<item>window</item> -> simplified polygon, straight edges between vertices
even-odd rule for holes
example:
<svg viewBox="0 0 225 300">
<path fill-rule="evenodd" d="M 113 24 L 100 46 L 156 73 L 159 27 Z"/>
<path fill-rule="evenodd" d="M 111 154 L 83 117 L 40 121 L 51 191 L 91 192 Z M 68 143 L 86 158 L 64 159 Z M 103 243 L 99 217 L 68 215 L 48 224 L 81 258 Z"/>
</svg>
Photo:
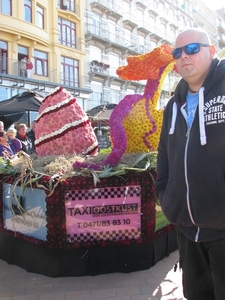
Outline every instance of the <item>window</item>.
<svg viewBox="0 0 225 300">
<path fill-rule="evenodd" d="M 11 0 L 0 0 L 0 12 L 7 15 L 12 15 L 11 2 Z"/>
<path fill-rule="evenodd" d="M 65 46 L 76 48 L 76 27 L 75 23 L 73 23 L 64 19 L 60 18 L 58 19 L 59 37 L 59 43 L 63 44 L 61 45 L 67 45 Z"/>
<path fill-rule="evenodd" d="M 162 32 L 163 36 L 166 34 L 167 27 L 166 24 L 162 23 L 160 25 L 161 34 Z"/>
<path fill-rule="evenodd" d="M 75 12 L 75 0 L 58 0 L 58 7 L 65 10 L 69 10 Z"/>
<path fill-rule="evenodd" d="M 158 6 L 159 12 L 162 14 L 164 14 L 164 3 L 160 2 L 159 1 Z"/>
<path fill-rule="evenodd" d="M 150 16 L 149 19 L 150 29 L 152 30 L 156 28 L 156 19 L 154 17 Z"/>
<path fill-rule="evenodd" d="M 29 52 L 27 47 L 22 46 L 18 45 L 18 59 L 22 59 L 24 56 L 28 57 L 28 52 Z"/>
<path fill-rule="evenodd" d="M 102 58 L 101 49 L 95 46 L 90 45 L 90 61 L 96 60 L 100 62 L 102 61 Z"/>
<path fill-rule="evenodd" d="M 108 0 L 108 4 L 110 8 L 112 8 L 114 3 L 114 0 Z"/>
<path fill-rule="evenodd" d="M 18 45 L 18 72 L 19 76 L 24 77 L 28 76 L 27 75 L 26 66 L 26 61 L 25 61 L 28 57 L 29 49 L 26 47 Z"/>
<path fill-rule="evenodd" d="M 130 3 L 129 3 L 125 1 L 123 1 L 123 13 L 130 13 Z"/>
<path fill-rule="evenodd" d="M 34 51 L 34 74 L 40 75 L 43 76 L 48 76 L 48 55 L 47 53 L 35 50 Z"/>
<path fill-rule="evenodd" d="M 124 30 L 124 46 L 127 47 L 131 46 L 132 42 L 131 41 L 131 37 L 132 35 L 130 30 L 126 28 Z"/>
<path fill-rule="evenodd" d="M 31 23 L 32 21 L 32 5 L 31 0 L 24 0 L 24 20 Z"/>
<path fill-rule="evenodd" d="M 143 24 L 145 17 L 144 16 L 144 12 L 138 9 L 137 8 L 136 13 L 138 15 L 136 15 L 139 25 L 141 20 L 142 23 L 140 24 Z"/>
<path fill-rule="evenodd" d="M 181 30 L 183 30 L 186 26 L 186 24 L 184 16 L 181 16 L 180 25 Z"/>
<path fill-rule="evenodd" d="M 115 42 L 116 42 L 116 37 L 115 33 L 116 23 L 111 20 L 108 20 L 109 36 L 110 37 L 108 37 L 110 41 Z"/>
<path fill-rule="evenodd" d="M 91 83 L 91 90 L 93 91 L 90 98 L 88 99 L 87 106 L 87 110 L 89 110 L 94 107 L 99 105 L 103 104 L 103 86 L 101 82 L 98 82 L 93 80 Z"/>
<path fill-rule="evenodd" d="M 157 42 L 155 41 L 151 41 L 152 49 L 156 48 L 157 46 Z"/>
<path fill-rule="evenodd" d="M 90 109 L 96 106 L 98 106 L 102 104 L 102 93 L 100 92 L 93 91 L 91 95 L 90 103 L 89 101 L 88 104 L 88 108 Z"/>
<path fill-rule="evenodd" d="M 7 66 L 8 50 L 8 46 L 6 42 L 0 40 L 0 73 L 6 73 L 7 75 Z"/>
<path fill-rule="evenodd" d="M 121 88 L 114 85 L 111 85 L 110 91 L 111 101 L 109 102 L 117 104 L 118 102 L 119 104 L 119 102 L 121 98 L 120 89 Z"/>
<path fill-rule="evenodd" d="M 176 31 L 172 26 L 170 29 L 170 37 L 172 42 L 174 43 L 176 38 Z"/>
<path fill-rule="evenodd" d="M 118 74 L 117 76 L 116 71 L 119 66 L 119 56 L 113 53 L 109 53 L 108 57 L 109 55 L 110 69 L 110 75 L 113 76 L 118 77 Z"/>
<path fill-rule="evenodd" d="M 188 29 L 190 27 L 192 27 L 192 23 L 191 20 L 187 20 L 187 25 Z"/>
<path fill-rule="evenodd" d="M 61 59 L 61 84 L 70 86 L 79 87 L 79 61 L 74 59 L 69 58 L 62 56 Z"/>
<path fill-rule="evenodd" d="M 139 36 L 140 50 L 141 53 L 144 53 L 145 51 L 145 38 L 143 36 Z"/>
<path fill-rule="evenodd" d="M 36 25 L 39 27 L 44 29 L 44 9 L 38 5 L 36 7 Z"/>
<path fill-rule="evenodd" d="M 93 14 L 93 21 L 92 19 L 93 25 L 93 31 L 92 33 L 96 35 L 101 36 L 101 22 L 100 18 L 98 14 Z"/>
</svg>

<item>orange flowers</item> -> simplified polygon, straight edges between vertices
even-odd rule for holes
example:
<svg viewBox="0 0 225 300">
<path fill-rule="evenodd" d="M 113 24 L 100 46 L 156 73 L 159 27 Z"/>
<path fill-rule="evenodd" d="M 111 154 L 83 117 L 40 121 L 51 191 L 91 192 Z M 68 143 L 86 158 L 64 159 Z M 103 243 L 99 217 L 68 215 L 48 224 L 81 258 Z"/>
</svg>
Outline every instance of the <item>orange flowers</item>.
<svg viewBox="0 0 225 300">
<path fill-rule="evenodd" d="M 154 79 L 158 79 L 159 75 L 160 67 L 166 66 L 173 61 L 171 53 L 172 49 L 172 46 L 164 44 L 154 49 L 150 52 L 142 55 L 134 56 L 128 56 L 127 59 L 128 65 L 124 66 L 118 68 L 116 74 L 121 78 L 127 80 L 133 80 Z"/>
</svg>

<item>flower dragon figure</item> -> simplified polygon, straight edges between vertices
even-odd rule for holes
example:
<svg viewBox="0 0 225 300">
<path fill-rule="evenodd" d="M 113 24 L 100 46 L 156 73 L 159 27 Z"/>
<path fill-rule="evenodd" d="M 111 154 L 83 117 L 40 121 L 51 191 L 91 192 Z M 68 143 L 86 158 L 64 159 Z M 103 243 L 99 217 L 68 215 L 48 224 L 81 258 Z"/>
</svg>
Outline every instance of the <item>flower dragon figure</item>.
<svg viewBox="0 0 225 300">
<path fill-rule="evenodd" d="M 109 121 L 110 129 L 110 133 L 112 144 L 112 151 L 103 162 L 96 164 L 92 164 L 78 161 L 73 164 L 74 168 L 86 167 L 96 169 L 101 169 L 105 166 L 116 166 L 124 153 L 132 153 L 156 151 L 157 149 L 162 122 L 163 110 L 158 110 L 157 107 L 164 80 L 167 74 L 173 70 L 175 63 L 171 55 L 172 47 L 164 44 L 159 47 L 155 48 L 152 52 L 137 56 L 131 56 L 127 57 L 127 65 L 117 68 L 117 75 L 124 80 L 147 80 L 143 96 L 139 94 L 128 95 L 124 97 L 114 109 Z"/>
</svg>

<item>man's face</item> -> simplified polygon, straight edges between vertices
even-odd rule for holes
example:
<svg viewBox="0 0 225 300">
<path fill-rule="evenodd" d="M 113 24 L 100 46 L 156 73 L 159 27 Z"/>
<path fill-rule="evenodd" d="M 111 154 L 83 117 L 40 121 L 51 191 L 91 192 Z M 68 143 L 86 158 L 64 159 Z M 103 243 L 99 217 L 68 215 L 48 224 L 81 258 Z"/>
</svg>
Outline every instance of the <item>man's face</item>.
<svg viewBox="0 0 225 300">
<path fill-rule="evenodd" d="M 21 127 L 18 132 L 21 136 L 25 136 L 27 132 L 27 128 L 25 127 Z"/>
<path fill-rule="evenodd" d="M 213 46 L 205 47 L 200 45 L 200 52 L 193 54 L 186 54 L 184 50 L 183 50 L 180 58 L 176 59 L 176 66 L 179 73 L 188 83 L 194 84 L 198 83 L 202 84 L 204 80 L 208 73 L 212 60 L 214 52 L 213 51 Z M 190 34 L 184 33 L 177 37 L 175 48 L 182 47 L 191 43 L 199 43 L 208 44 L 207 40 L 198 33 L 194 33 Z"/>
</svg>

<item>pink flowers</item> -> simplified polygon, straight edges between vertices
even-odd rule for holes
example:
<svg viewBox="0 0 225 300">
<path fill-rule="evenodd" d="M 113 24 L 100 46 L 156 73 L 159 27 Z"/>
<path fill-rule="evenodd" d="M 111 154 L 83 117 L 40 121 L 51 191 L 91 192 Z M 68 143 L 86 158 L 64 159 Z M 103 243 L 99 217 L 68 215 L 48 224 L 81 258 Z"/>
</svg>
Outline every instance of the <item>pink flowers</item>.
<svg viewBox="0 0 225 300">
<path fill-rule="evenodd" d="M 44 100 L 40 108 L 36 126 L 36 139 L 35 143 L 37 152 L 39 156 L 70 154 L 89 154 L 93 155 L 97 154 L 98 148 L 97 140 L 89 119 L 86 114 L 72 96 L 63 88 L 58 88 L 55 92 L 47 96 Z"/>
</svg>

